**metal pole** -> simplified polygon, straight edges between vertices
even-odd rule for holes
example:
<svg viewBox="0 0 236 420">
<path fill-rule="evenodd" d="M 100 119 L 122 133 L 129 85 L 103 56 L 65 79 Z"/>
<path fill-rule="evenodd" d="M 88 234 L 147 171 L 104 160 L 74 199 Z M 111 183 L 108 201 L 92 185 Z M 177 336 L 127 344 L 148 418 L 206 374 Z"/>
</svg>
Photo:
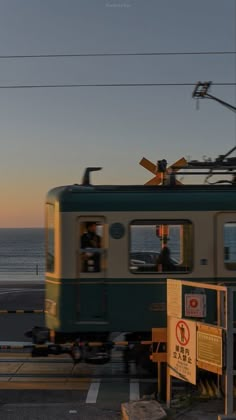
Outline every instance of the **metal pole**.
<svg viewBox="0 0 236 420">
<path fill-rule="evenodd" d="M 161 389 L 162 384 L 161 381 L 161 364 L 159 361 L 157 364 L 157 377 L 158 383 L 157 390 L 158 396 L 160 399 Z"/>
<path fill-rule="evenodd" d="M 217 290 L 217 325 L 220 327 L 226 327 L 226 316 L 225 299 L 226 291 L 223 291 Z M 220 391 L 220 390 L 222 382 L 222 375 L 217 374 L 217 386 L 219 393 Z"/>
<path fill-rule="evenodd" d="M 226 362 L 225 385 L 225 415 L 233 415 L 233 340 L 233 290 L 228 286 L 226 293 L 225 309 L 226 317 Z"/>
<path fill-rule="evenodd" d="M 166 374 L 166 404 L 167 408 L 170 408 L 171 404 L 171 392 L 172 394 L 171 385 L 171 373 L 169 365 L 169 357 L 168 352 L 169 347 L 168 344 L 170 332 L 168 329 L 169 328 L 170 328 L 169 318 L 167 315 L 167 355 Z"/>
<path fill-rule="evenodd" d="M 166 388 L 167 386 L 166 391 L 166 407 L 169 408 L 170 408 L 171 404 L 171 380 L 170 369 L 168 363 L 167 364 L 167 379 Z"/>
</svg>

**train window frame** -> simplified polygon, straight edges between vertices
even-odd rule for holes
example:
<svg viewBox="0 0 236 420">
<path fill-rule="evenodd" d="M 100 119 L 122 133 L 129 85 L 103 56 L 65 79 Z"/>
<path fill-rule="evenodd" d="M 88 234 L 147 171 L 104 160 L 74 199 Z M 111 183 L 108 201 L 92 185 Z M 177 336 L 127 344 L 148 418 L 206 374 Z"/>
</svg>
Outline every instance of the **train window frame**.
<svg viewBox="0 0 236 420">
<path fill-rule="evenodd" d="M 129 255 L 128 259 L 129 265 L 129 271 L 133 274 L 141 275 L 142 274 L 148 275 L 155 274 L 155 275 L 160 274 L 160 275 L 173 273 L 176 274 L 188 274 L 192 272 L 194 268 L 194 223 L 188 219 L 169 219 L 157 218 L 155 219 L 135 219 L 129 223 Z M 177 261 L 177 260 L 171 257 L 172 263 L 171 268 L 159 271 L 162 266 L 157 267 L 156 259 L 154 260 L 155 254 L 159 255 L 162 248 L 168 247 L 168 230 L 165 226 L 169 227 L 172 226 L 189 226 L 189 233 L 185 228 L 185 238 L 187 233 L 187 239 L 185 239 L 185 247 L 184 244 L 184 237 L 180 238 L 179 253 L 182 252 L 182 260 Z M 156 235 L 160 241 L 158 251 L 150 250 L 134 251 L 132 248 L 132 234 L 131 230 L 133 226 L 155 226 L 156 230 Z M 130 257 L 133 255 L 138 257 L 138 253 L 142 254 L 146 253 L 144 260 L 143 262 Z M 185 261 L 187 257 L 188 265 L 184 265 L 183 254 Z M 150 262 L 146 261 L 146 258 L 149 258 L 150 253 Z M 161 238 L 157 236 L 161 234 Z M 132 265 L 135 260 L 134 266 Z"/>
<path fill-rule="evenodd" d="M 236 253 L 233 254 L 233 256 L 235 255 L 234 259 L 231 261 L 230 262 L 231 256 L 231 245 L 230 247 L 231 242 L 230 239 L 226 238 L 226 227 L 232 226 L 233 224 L 233 227 L 236 231 L 236 220 L 231 220 L 233 221 L 228 220 L 230 221 L 226 221 L 223 226 L 224 231 L 223 238 L 224 259 L 224 266 L 227 270 L 232 271 L 236 270 Z M 233 243 L 232 248 L 234 248 L 235 247 L 236 241 L 234 241 L 235 243 Z M 232 233 L 232 237 L 234 236 Z"/>
<path fill-rule="evenodd" d="M 46 203 L 46 225 L 45 242 L 45 246 L 46 268 L 46 272 L 50 273 L 54 273 L 55 271 L 55 208 L 54 204 Z"/>
<path fill-rule="evenodd" d="M 107 238 L 107 224 L 106 220 L 104 216 L 86 216 L 82 215 L 84 216 L 79 216 L 77 221 L 78 225 L 78 231 L 79 235 L 78 242 L 78 273 L 80 278 L 85 278 L 89 277 L 96 278 L 96 277 L 100 278 L 104 276 L 104 273 L 107 266 L 107 254 L 106 250 Z M 96 229 L 96 233 L 100 236 L 101 244 L 100 249 L 94 248 L 81 248 L 81 240 L 82 236 L 86 231 L 86 224 L 94 221 L 97 225 L 102 227 L 101 234 Z M 93 270 L 91 265 L 91 270 L 83 270 L 82 268 L 84 264 L 83 257 L 85 253 L 89 253 L 88 258 L 93 259 L 93 254 L 99 253 L 100 255 L 99 270 Z"/>
</svg>

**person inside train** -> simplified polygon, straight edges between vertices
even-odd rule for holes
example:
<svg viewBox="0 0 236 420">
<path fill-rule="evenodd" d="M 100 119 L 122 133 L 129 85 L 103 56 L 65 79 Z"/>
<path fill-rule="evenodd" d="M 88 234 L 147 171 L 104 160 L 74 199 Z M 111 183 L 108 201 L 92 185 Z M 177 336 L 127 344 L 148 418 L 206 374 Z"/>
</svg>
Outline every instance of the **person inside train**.
<svg viewBox="0 0 236 420">
<path fill-rule="evenodd" d="M 83 272 L 99 272 L 100 270 L 100 259 L 101 255 L 100 252 L 95 252 L 97 251 L 90 250 L 90 248 L 97 248 L 95 249 L 101 248 L 101 238 L 96 232 L 97 225 L 96 222 L 87 222 L 86 225 L 87 232 L 84 233 L 81 238 L 81 247 L 83 250 L 86 249 L 88 250 L 82 254 L 83 256 Z"/>
<path fill-rule="evenodd" d="M 175 266 L 172 261 L 170 255 L 170 249 L 166 246 L 164 246 L 161 251 L 158 257 L 157 258 L 156 265 L 157 263 L 157 271 L 167 272 L 170 271 L 175 271 Z"/>
</svg>

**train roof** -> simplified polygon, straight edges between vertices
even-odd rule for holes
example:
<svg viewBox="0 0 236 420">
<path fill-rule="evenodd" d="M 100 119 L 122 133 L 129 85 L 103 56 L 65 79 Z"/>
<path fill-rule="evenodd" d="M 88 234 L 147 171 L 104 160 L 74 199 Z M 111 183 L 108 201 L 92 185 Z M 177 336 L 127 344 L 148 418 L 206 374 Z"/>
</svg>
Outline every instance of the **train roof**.
<svg viewBox="0 0 236 420">
<path fill-rule="evenodd" d="M 46 198 L 46 202 L 50 204 L 59 203 L 59 207 L 60 211 L 142 211 L 169 210 L 203 210 L 236 211 L 236 184 L 228 184 L 180 185 L 170 186 L 164 185 L 152 186 L 146 185 L 83 185 L 75 184 L 53 188 L 49 191 Z"/>
</svg>

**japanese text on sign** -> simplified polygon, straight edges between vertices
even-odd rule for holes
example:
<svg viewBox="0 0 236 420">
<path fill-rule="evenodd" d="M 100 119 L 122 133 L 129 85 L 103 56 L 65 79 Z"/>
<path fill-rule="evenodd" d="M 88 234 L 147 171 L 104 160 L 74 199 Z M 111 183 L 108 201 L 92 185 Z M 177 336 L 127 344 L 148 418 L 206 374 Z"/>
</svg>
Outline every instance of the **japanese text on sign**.
<svg viewBox="0 0 236 420">
<path fill-rule="evenodd" d="M 186 320 L 170 317 L 168 317 L 168 327 L 167 331 L 168 337 L 168 362 L 170 369 L 170 374 L 178 378 L 194 384 L 196 384 L 196 323 L 193 321 Z"/>
<path fill-rule="evenodd" d="M 180 280 L 168 279 L 167 282 L 167 314 L 168 316 L 179 317 L 181 318 L 182 314 L 182 286 Z"/>
</svg>

